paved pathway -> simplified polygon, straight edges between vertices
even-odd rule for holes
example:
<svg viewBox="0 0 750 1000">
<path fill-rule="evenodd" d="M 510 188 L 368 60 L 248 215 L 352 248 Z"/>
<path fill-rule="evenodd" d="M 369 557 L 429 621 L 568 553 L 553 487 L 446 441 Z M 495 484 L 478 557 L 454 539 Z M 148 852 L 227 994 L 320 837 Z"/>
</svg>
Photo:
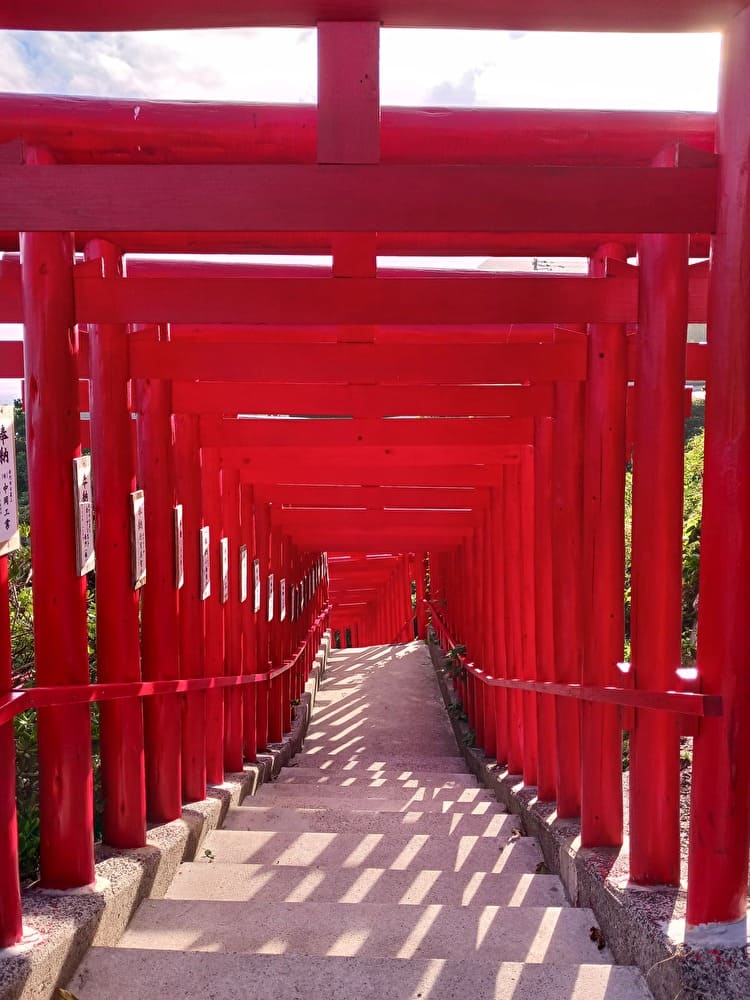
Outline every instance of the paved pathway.
<svg viewBox="0 0 750 1000">
<path fill-rule="evenodd" d="M 166 898 L 144 901 L 117 948 L 93 948 L 70 987 L 79 1000 L 199 1000 L 291 1000 L 295 998 L 405 1000 L 571 1000 L 642 1000 L 651 996 L 637 970 L 615 966 L 607 948 L 600 952 L 588 935 L 596 920 L 589 910 L 569 908 L 557 876 L 535 873 L 542 856 L 535 840 L 518 835 L 516 818 L 504 813 L 491 794 L 475 782 L 458 753 L 424 644 L 333 651 L 304 750 L 276 781 L 229 813 L 224 829 L 212 833 L 204 845 L 210 856 L 182 866 Z"/>
</svg>

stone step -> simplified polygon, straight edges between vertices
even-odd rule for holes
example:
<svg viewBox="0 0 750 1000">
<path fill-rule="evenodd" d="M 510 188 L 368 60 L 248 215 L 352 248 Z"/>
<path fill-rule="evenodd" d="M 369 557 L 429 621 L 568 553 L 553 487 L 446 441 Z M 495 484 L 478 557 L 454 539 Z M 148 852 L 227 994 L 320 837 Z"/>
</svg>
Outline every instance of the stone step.
<svg viewBox="0 0 750 1000">
<path fill-rule="evenodd" d="M 461 960 L 307 957 L 303 962 L 297 955 L 253 955 L 241 954 L 156 952 L 152 949 L 122 949 L 94 947 L 68 988 L 81 1000 L 151 1000 L 155 997 L 185 1000 L 285 1000 L 319 997 L 329 1000 L 350 1000 L 354 997 L 375 997 L 379 1000 L 509 1000 L 641 1000 L 652 1000 L 639 972 L 633 968 L 563 964 L 552 966 L 466 959 Z"/>
<path fill-rule="evenodd" d="M 445 781 L 420 783 L 419 779 L 406 779 L 402 781 L 384 778 L 371 779 L 343 777 L 332 774 L 326 775 L 317 775 L 307 770 L 289 771 L 285 769 L 276 781 L 263 787 L 270 794 L 292 790 L 307 794 L 340 794 L 348 797 L 373 796 L 400 799 L 416 798 L 421 800 L 474 801 L 481 797 L 495 799 L 490 791 L 477 783 L 466 779 L 463 775 L 456 776 L 459 780 L 449 779 Z"/>
<path fill-rule="evenodd" d="M 508 813 L 492 812 L 485 816 L 467 815 L 443 815 L 439 813 L 411 810 L 406 812 L 355 810 L 346 803 L 343 808 L 332 805 L 328 808 L 301 808 L 294 805 L 247 805 L 230 808 L 223 824 L 223 830 L 246 831 L 293 831 L 342 833 L 362 833 L 394 835 L 409 834 L 443 835 L 453 837 L 466 835 L 487 838 L 509 837 L 518 826 L 518 818 Z"/>
<path fill-rule="evenodd" d="M 445 789 L 466 788 L 476 789 L 480 787 L 474 776 L 464 772 L 454 772 L 446 774 L 425 773 L 407 769 L 390 769 L 386 771 L 359 773 L 323 770 L 294 766 L 283 770 L 274 783 L 274 788 L 280 785 L 305 783 L 320 786 L 324 785 L 351 788 L 383 788 L 387 786 L 393 788 L 424 788 Z"/>
<path fill-rule="evenodd" d="M 180 867 L 166 896 L 173 899 L 208 899 L 234 901 L 276 902 L 395 903 L 404 905 L 437 904 L 463 905 L 538 906 L 563 906 L 568 905 L 558 876 L 507 871 L 501 874 L 473 871 L 450 872 L 422 869 L 404 871 L 378 868 L 327 869 L 239 864 L 203 864 L 187 863 Z"/>
<path fill-rule="evenodd" d="M 506 838 L 498 840 L 473 836 L 445 836 L 421 834 L 379 834 L 296 832 L 268 832 L 252 833 L 228 830 L 217 830 L 210 833 L 204 841 L 202 863 L 243 863 L 272 865 L 358 868 L 372 867 L 414 871 L 429 869 L 445 871 L 478 871 L 494 872 L 511 871 L 532 873 L 543 858 L 534 838 L 520 838 L 506 846 Z"/>
<path fill-rule="evenodd" d="M 591 910 L 565 907 L 523 907 L 426 905 L 309 903 L 267 903 L 202 900 L 145 899 L 119 943 L 120 948 L 194 951 L 390 958 L 464 959 L 469 949 L 474 958 L 550 965 L 575 963 L 602 964 L 614 961 L 608 947 L 600 950 L 590 938 L 590 928 L 596 923 Z"/>
<path fill-rule="evenodd" d="M 356 811 L 439 813 L 445 815 L 487 815 L 493 812 L 503 813 L 503 808 L 489 793 L 482 795 L 472 795 L 473 789 L 464 790 L 457 794 L 453 792 L 449 798 L 418 798 L 425 790 L 414 790 L 418 795 L 409 795 L 410 790 L 378 793 L 378 789 L 365 790 L 354 797 L 344 788 L 332 788 L 324 785 L 319 789 L 302 786 L 275 785 L 269 788 L 264 786 L 251 800 L 244 800 L 259 806 L 273 805 L 279 807 L 293 807 L 310 809 L 336 808 L 339 802 Z"/>
<path fill-rule="evenodd" d="M 438 755 L 401 754 L 361 757 L 350 755 L 335 756 L 331 754 L 325 755 L 323 753 L 303 752 L 294 757 L 294 766 L 306 768 L 319 768 L 325 771 L 340 771 L 361 774 L 388 772 L 408 772 L 449 774 L 458 773 L 468 774 L 462 756 Z"/>
</svg>

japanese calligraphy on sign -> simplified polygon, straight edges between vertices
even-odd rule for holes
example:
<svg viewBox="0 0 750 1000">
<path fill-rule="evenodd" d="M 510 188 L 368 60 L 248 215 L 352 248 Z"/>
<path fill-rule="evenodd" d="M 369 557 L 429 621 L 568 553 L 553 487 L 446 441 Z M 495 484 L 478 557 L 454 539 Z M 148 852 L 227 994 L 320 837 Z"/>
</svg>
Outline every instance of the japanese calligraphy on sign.
<svg viewBox="0 0 750 1000">
<path fill-rule="evenodd" d="M 228 537 L 221 537 L 220 542 L 221 574 L 221 587 L 220 600 L 223 605 L 229 600 L 229 541 Z"/>
<path fill-rule="evenodd" d="M 281 579 L 279 585 L 279 621 L 284 621 L 286 618 L 286 579 Z"/>
<path fill-rule="evenodd" d="M 246 545 L 241 545 L 239 549 L 239 603 L 246 603 L 248 596 L 248 551 Z"/>
<path fill-rule="evenodd" d="M 184 547 L 183 524 L 183 504 L 178 504 L 173 508 L 174 526 L 174 555 L 175 589 L 181 589 L 184 584 Z"/>
<path fill-rule="evenodd" d="M 254 612 L 256 613 L 260 611 L 261 605 L 261 589 L 260 566 L 260 559 L 254 559 L 253 564 L 254 600 Z"/>
<path fill-rule="evenodd" d="M 76 543 L 76 571 L 78 576 L 84 576 L 95 568 L 93 497 L 91 477 L 91 457 L 87 455 L 73 458 L 73 473 Z"/>
<path fill-rule="evenodd" d="M 131 544 L 131 585 L 134 590 L 141 588 L 146 582 L 146 543 L 145 520 L 145 503 L 143 490 L 139 490 L 130 494 L 130 522 Z"/>
<path fill-rule="evenodd" d="M 273 621 L 274 615 L 274 574 L 269 574 L 268 579 L 268 596 L 267 619 L 269 622 Z"/>
<path fill-rule="evenodd" d="M 12 405 L 0 406 L 0 555 L 6 555 L 20 547 L 20 537 L 18 529 L 17 484 L 15 444 L 14 409 Z"/>
<path fill-rule="evenodd" d="M 211 592 L 210 559 L 210 530 L 209 526 L 205 526 L 200 529 L 199 535 L 200 553 L 200 596 L 201 600 L 205 600 L 210 596 Z"/>
</svg>

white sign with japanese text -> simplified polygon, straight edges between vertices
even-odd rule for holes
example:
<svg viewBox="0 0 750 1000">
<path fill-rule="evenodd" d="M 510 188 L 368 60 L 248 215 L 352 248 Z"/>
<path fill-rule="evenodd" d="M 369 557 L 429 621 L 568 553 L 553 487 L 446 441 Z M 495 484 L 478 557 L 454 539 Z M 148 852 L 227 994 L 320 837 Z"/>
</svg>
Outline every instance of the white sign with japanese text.
<svg viewBox="0 0 750 1000">
<path fill-rule="evenodd" d="M 229 541 L 228 537 L 221 537 L 220 542 L 221 572 L 221 590 L 220 599 L 222 604 L 226 604 L 229 599 Z"/>
<path fill-rule="evenodd" d="M 145 503 L 143 490 L 139 490 L 130 494 L 131 557 L 131 585 L 134 590 L 141 588 L 146 582 L 146 543 L 145 520 Z"/>
<path fill-rule="evenodd" d="M 253 564 L 254 592 L 254 612 L 256 613 L 260 611 L 261 605 L 261 588 L 260 565 L 260 559 L 254 559 Z"/>
<path fill-rule="evenodd" d="M 268 579 L 268 598 L 267 619 L 269 622 L 273 621 L 274 615 L 274 574 L 269 574 Z"/>
<path fill-rule="evenodd" d="M 284 621 L 286 618 L 286 580 L 281 578 L 279 585 L 279 599 L 280 603 L 279 608 L 279 621 Z"/>
<path fill-rule="evenodd" d="M 173 508 L 174 524 L 175 588 L 179 590 L 184 586 L 184 546 L 183 523 L 183 504 L 178 504 Z"/>
<path fill-rule="evenodd" d="M 14 409 L 12 405 L 0 406 L 0 555 L 6 555 L 20 547 L 20 537 L 18 525 L 17 476 L 16 466 Z"/>
<path fill-rule="evenodd" d="M 239 547 L 239 603 L 245 603 L 248 598 L 248 552 L 246 544 Z"/>
<path fill-rule="evenodd" d="M 91 476 L 91 456 L 85 455 L 73 459 L 73 475 L 76 541 L 76 571 L 78 576 L 84 576 L 95 568 L 94 523 L 94 509 Z"/>
<path fill-rule="evenodd" d="M 210 553 L 210 530 L 209 526 L 205 526 L 200 529 L 199 537 L 200 551 L 200 563 L 201 585 L 200 596 L 201 600 L 205 600 L 210 596 L 211 592 Z"/>
</svg>

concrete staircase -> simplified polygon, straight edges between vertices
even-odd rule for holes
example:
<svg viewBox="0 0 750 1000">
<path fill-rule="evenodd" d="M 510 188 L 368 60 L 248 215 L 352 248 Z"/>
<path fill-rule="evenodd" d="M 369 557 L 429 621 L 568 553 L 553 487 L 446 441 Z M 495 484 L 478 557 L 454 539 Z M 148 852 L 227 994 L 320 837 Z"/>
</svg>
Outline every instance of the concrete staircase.
<svg viewBox="0 0 750 1000">
<path fill-rule="evenodd" d="M 540 872 L 541 854 L 535 840 L 521 836 L 515 816 L 505 814 L 488 791 L 478 786 L 458 754 L 425 646 L 418 644 L 333 652 L 304 751 L 275 783 L 230 812 L 224 828 L 208 836 L 202 861 L 182 866 L 166 898 L 144 901 L 117 948 L 92 948 L 69 988 L 81 1000 L 139 1000 L 147 998 L 288 1000 L 311 997 L 333 1000 L 362 996 L 388 1000 L 486 1000 L 511 997 L 515 1000 L 640 1000 L 651 996 L 637 969 L 614 966 L 611 953 L 589 939 L 596 922 L 591 911 L 568 906 L 558 877 Z"/>
</svg>

